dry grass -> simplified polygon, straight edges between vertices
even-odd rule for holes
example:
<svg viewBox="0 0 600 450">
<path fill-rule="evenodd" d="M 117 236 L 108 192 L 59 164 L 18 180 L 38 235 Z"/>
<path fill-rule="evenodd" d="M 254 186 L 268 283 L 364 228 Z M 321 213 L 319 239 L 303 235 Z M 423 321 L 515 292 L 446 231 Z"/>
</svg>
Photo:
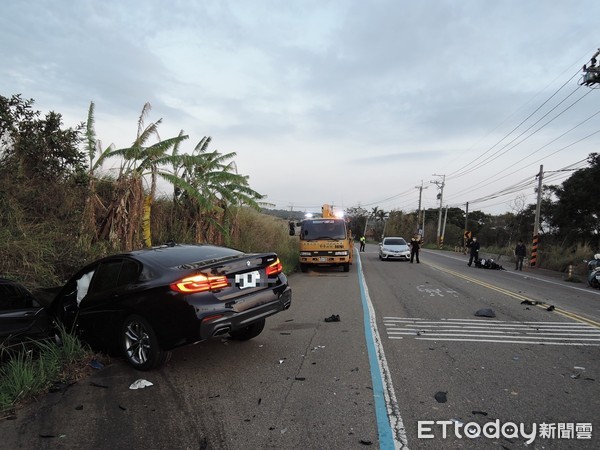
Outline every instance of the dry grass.
<svg viewBox="0 0 600 450">
<path fill-rule="evenodd" d="M 289 272 L 294 271 L 298 263 L 298 248 L 299 242 L 297 237 L 291 237 L 288 233 L 289 229 L 287 221 L 276 217 L 262 214 L 255 211 L 249 208 L 241 208 L 238 212 L 237 217 L 238 227 L 239 231 L 232 236 L 232 246 L 246 252 L 260 252 L 273 251 L 277 253 L 284 266 L 284 271 Z"/>
</svg>

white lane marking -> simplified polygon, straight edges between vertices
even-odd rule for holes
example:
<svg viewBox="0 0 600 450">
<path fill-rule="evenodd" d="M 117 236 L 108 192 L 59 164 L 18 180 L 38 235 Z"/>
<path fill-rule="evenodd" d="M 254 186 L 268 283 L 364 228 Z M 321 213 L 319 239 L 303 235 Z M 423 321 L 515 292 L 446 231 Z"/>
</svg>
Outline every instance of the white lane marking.
<svg viewBox="0 0 600 450">
<path fill-rule="evenodd" d="M 481 319 L 447 319 L 439 321 L 420 319 L 405 319 L 384 317 L 384 322 L 397 322 L 413 324 L 417 322 L 420 324 L 459 324 L 465 321 L 465 325 L 469 325 L 479 323 L 485 323 L 493 326 L 496 325 L 506 324 L 514 326 L 527 326 L 522 324 L 535 325 L 550 325 L 555 326 L 578 327 L 590 327 L 590 324 L 579 322 L 537 322 L 533 321 L 529 322 L 509 321 L 489 320 L 482 321 Z"/>
<path fill-rule="evenodd" d="M 384 322 L 389 339 L 397 339 L 403 336 L 414 336 L 414 339 L 423 340 L 478 342 L 543 344 L 556 345 L 598 345 L 589 342 L 600 342 L 600 330 L 590 325 L 576 322 L 545 322 L 541 323 L 533 322 L 523 323 L 513 322 L 491 321 L 479 319 L 467 319 L 462 322 L 458 319 L 451 321 L 443 319 L 439 321 L 415 320 L 404 321 L 400 318 L 393 320 L 386 318 Z"/>
<path fill-rule="evenodd" d="M 471 333 L 467 335 L 470 336 L 483 333 L 484 335 L 495 334 L 510 336 L 528 336 L 532 335 L 539 336 L 560 336 L 599 337 L 600 339 L 600 334 L 587 332 L 567 333 L 561 333 L 552 332 L 548 333 L 540 332 L 526 332 L 514 333 L 503 331 L 498 331 L 462 330 L 442 330 L 448 332 L 448 335 L 457 335 L 453 332 Z M 431 332 L 431 330 L 413 329 L 388 329 L 388 334 L 393 334 L 416 335 L 420 333 L 419 335 L 442 335 L 437 333 Z"/>
<path fill-rule="evenodd" d="M 529 330 L 533 327 L 522 326 L 524 327 L 514 326 L 500 326 L 496 327 L 490 326 L 486 327 L 480 326 L 437 326 L 419 324 L 418 328 L 427 330 L 432 329 L 441 329 L 450 331 L 455 330 L 484 330 L 495 329 L 499 331 L 502 330 Z M 535 327 L 536 330 L 541 331 L 574 331 L 582 333 L 600 333 L 600 330 L 592 328 L 574 327 L 558 327 L 544 326 L 542 327 Z M 397 329 L 406 329 L 410 327 L 398 327 L 398 323 L 384 323 L 388 330 Z"/>
<path fill-rule="evenodd" d="M 499 340 L 477 339 L 452 339 L 428 338 L 416 337 L 415 340 L 442 341 L 449 341 L 472 342 L 504 343 L 521 344 L 548 345 L 576 346 L 600 346 L 600 344 L 585 343 L 569 342 L 549 342 L 527 341 L 519 341 Z M 394 339 L 392 336 L 390 339 Z"/>
</svg>

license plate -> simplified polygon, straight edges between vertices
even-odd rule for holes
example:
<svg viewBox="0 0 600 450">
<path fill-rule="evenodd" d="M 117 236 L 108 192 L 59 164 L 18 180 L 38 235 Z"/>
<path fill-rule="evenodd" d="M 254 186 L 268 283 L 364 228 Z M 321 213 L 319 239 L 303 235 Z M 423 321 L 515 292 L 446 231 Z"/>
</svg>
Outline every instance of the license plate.
<svg viewBox="0 0 600 450">
<path fill-rule="evenodd" d="M 320 262 L 326 262 L 327 260 L 327 258 L 325 257 L 320 257 Z"/>
<path fill-rule="evenodd" d="M 260 275 L 259 271 L 253 271 L 247 273 L 241 274 L 237 274 L 235 277 L 236 286 L 240 289 L 253 288 L 257 286 L 260 282 Z"/>
</svg>

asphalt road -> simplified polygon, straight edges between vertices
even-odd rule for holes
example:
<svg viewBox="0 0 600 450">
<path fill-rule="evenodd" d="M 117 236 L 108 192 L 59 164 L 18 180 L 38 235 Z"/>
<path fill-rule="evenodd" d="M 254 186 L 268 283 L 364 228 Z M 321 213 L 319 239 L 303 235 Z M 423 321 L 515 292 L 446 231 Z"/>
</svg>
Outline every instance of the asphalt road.
<svg viewBox="0 0 600 450">
<path fill-rule="evenodd" d="M 144 373 L 133 370 L 118 359 L 89 378 L 58 393 L 49 394 L 20 409 L 14 419 L 0 421 L 0 448 L 87 448 L 254 449 L 447 448 L 523 448 L 527 439 L 507 429 L 492 438 L 484 435 L 485 424 L 523 423 L 527 432 L 545 422 L 554 439 L 537 437 L 528 448 L 600 448 L 600 292 L 531 271 L 493 271 L 466 267 L 466 257 L 455 253 L 421 251 L 421 264 L 378 260 L 375 245 L 368 245 L 347 274 L 338 269 L 326 269 L 289 276 L 293 291 L 292 309 L 269 318 L 262 334 L 248 343 L 216 339 L 176 350 L 170 362 L 160 370 Z M 479 438 L 456 437 L 469 423 L 480 428 Z M 139 378 L 151 381 L 154 385 L 137 391 L 128 387 Z M 490 308 L 495 317 L 475 317 L 476 311 Z M 331 314 L 339 314 L 341 322 L 324 322 Z M 447 421 L 446 438 L 442 437 L 443 425 L 435 421 Z M 592 424 L 591 439 L 583 439 L 589 429 L 584 424 Z M 543 302 L 539 305 L 522 305 L 523 300 Z"/>
<path fill-rule="evenodd" d="M 527 440 L 508 431 L 494 437 L 493 428 L 489 428 L 490 439 L 483 434 L 483 426 L 489 422 L 525 424 L 527 433 L 531 432 L 532 424 L 554 424 L 554 438 L 536 438 L 528 448 L 600 448 L 600 357 L 600 293 L 583 285 L 564 282 L 559 278 L 549 278 L 534 271 L 516 272 L 509 261 L 505 270 L 489 270 L 466 266 L 467 257 L 456 253 L 421 251 L 421 264 L 393 261 L 379 261 L 374 249 L 361 258 L 380 330 L 384 349 L 409 447 L 420 448 L 522 448 Z M 431 439 L 419 438 L 419 421 L 449 421 L 445 440 L 442 425 L 422 424 L 421 435 L 434 435 Z M 593 423 L 592 439 L 576 439 L 586 435 L 575 433 L 578 424 Z M 463 424 L 476 423 L 473 434 L 481 437 L 470 439 L 465 437 Z M 491 309 L 496 317 L 479 317 L 474 314 L 481 309 Z M 522 301 L 541 302 L 541 305 L 527 305 Z M 455 436 L 454 428 L 458 426 L 462 439 Z M 558 439 L 559 426 L 568 430 L 560 432 L 564 438 Z"/>
</svg>

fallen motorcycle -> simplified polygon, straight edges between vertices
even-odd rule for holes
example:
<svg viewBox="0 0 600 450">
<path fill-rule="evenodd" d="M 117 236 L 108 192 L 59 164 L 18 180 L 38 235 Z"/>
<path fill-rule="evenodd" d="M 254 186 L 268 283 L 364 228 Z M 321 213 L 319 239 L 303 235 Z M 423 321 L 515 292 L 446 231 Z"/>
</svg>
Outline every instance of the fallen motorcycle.
<svg viewBox="0 0 600 450">
<path fill-rule="evenodd" d="M 588 261 L 584 260 L 587 264 L 588 270 L 588 283 L 592 288 L 600 289 L 600 253 L 595 254 L 593 259 Z"/>
</svg>

